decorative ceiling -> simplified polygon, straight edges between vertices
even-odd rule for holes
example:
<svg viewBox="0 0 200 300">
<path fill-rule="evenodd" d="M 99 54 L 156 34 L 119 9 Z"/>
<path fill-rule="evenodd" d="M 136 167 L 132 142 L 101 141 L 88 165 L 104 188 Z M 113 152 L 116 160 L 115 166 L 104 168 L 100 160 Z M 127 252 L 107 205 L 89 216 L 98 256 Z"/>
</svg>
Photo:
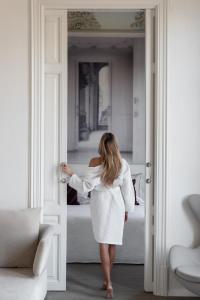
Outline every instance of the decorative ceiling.
<svg viewBox="0 0 200 300">
<path fill-rule="evenodd" d="M 145 17 L 144 10 L 136 10 L 138 11 L 124 12 L 112 12 L 104 11 L 106 12 L 100 11 L 101 12 L 93 11 L 95 12 L 87 11 L 72 11 L 68 12 L 68 30 L 71 32 L 130 32 L 144 32 L 145 24 Z"/>
</svg>

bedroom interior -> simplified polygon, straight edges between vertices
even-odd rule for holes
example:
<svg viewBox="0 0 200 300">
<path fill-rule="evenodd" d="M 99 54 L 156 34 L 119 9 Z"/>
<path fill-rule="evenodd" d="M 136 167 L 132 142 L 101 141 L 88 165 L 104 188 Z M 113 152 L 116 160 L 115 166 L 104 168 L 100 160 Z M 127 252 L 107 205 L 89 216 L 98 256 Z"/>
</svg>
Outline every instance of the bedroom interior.
<svg viewBox="0 0 200 300">
<path fill-rule="evenodd" d="M 83 11 L 68 11 L 68 75 L 68 111 L 67 152 L 68 162 L 76 173 L 83 177 L 91 157 L 98 156 L 98 143 L 102 134 L 107 131 L 111 131 L 117 136 L 121 153 L 128 162 L 131 168 L 132 178 L 135 194 L 135 211 L 130 214 L 128 222 L 125 226 L 123 246 L 117 249 L 116 263 L 127 264 L 139 264 L 144 265 L 145 247 L 145 172 L 146 168 L 145 145 L 146 134 L 145 95 L 145 33 L 144 26 L 145 18 L 143 9 L 129 12 L 95 11 L 91 12 Z M 89 202 L 89 195 L 80 195 L 67 184 L 67 263 L 99 263 L 98 246 L 92 235 Z"/>
</svg>

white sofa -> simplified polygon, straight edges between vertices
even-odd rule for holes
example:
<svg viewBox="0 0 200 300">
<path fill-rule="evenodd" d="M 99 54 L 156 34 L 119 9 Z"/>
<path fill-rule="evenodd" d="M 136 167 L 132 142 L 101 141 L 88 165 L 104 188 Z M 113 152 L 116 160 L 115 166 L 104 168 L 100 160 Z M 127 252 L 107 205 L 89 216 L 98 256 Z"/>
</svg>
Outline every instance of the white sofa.
<svg viewBox="0 0 200 300">
<path fill-rule="evenodd" d="M 45 225 L 40 225 L 40 209 L 26 209 L 28 210 L 12 211 L 0 211 L 0 300 L 44 300 L 47 292 L 47 272 L 46 268 L 49 252 L 51 245 L 51 239 L 53 231 L 53 226 Z"/>
</svg>

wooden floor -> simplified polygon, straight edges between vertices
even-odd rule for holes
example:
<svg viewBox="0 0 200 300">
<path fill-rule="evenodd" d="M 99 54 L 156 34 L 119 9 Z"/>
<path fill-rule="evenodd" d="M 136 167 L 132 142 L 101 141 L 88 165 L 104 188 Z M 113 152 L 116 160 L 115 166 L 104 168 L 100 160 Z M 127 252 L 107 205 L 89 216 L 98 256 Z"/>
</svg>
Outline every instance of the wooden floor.
<svg viewBox="0 0 200 300">
<path fill-rule="evenodd" d="M 101 290 L 102 280 L 101 268 L 99 264 L 69 264 L 67 268 L 67 292 L 48 292 L 46 299 L 47 300 L 96 300 L 105 298 L 105 291 Z M 193 298 L 172 297 L 158 297 L 154 296 L 150 293 L 144 293 L 143 288 L 143 284 L 144 278 L 143 274 L 144 270 L 143 265 L 123 265 L 119 264 L 114 266 L 112 277 L 113 286 L 114 290 L 114 299 L 119 300 L 147 300 L 174 299 L 183 300 L 191 299 Z"/>
</svg>

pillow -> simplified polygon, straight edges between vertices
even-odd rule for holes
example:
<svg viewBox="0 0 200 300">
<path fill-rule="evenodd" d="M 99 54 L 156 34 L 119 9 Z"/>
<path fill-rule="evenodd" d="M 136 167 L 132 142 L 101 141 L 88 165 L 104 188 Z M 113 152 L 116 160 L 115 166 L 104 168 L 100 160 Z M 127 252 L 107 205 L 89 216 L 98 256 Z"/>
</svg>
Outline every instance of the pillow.
<svg viewBox="0 0 200 300">
<path fill-rule="evenodd" d="M 21 267 L 28 268 L 32 267 L 37 247 L 38 241 L 40 221 L 40 214 L 41 210 L 38 208 L 36 209 L 12 210 L 1 210 L 0 213 L 0 267 Z"/>
<path fill-rule="evenodd" d="M 67 186 L 67 205 L 80 205 L 79 200 L 78 202 L 77 192 L 76 190 L 72 188 L 68 183 Z"/>
</svg>

